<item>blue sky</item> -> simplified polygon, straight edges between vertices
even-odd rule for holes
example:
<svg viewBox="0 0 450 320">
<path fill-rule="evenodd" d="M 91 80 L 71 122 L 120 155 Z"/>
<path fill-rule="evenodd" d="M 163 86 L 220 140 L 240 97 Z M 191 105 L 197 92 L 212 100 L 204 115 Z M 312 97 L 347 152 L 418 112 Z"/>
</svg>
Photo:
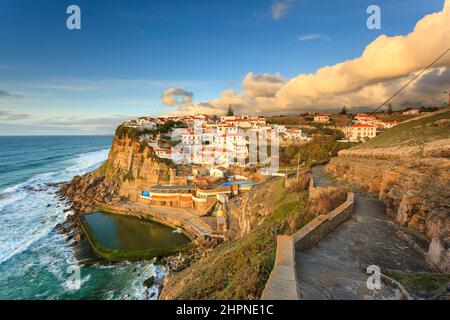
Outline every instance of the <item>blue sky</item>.
<svg viewBox="0 0 450 320">
<path fill-rule="evenodd" d="M 180 87 L 194 93 L 194 102 L 206 101 L 218 97 L 221 92 L 228 89 L 240 90 L 241 81 L 247 72 L 277 74 L 290 78 L 302 73 L 311 73 L 320 68 L 360 56 L 366 46 L 382 33 L 391 36 L 410 33 L 416 23 L 425 15 L 442 9 L 443 0 L 408 0 L 368 1 L 362 0 L 328 1 L 292 0 L 287 2 L 287 10 L 275 20 L 272 11 L 275 1 L 269 0 L 246 1 L 240 0 L 159 1 L 9 0 L 0 0 L 0 134 L 74 134 L 109 133 L 117 122 L 126 117 L 168 112 L 175 109 L 162 104 L 160 96 L 168 87 Z M 382 7 L 382 30 L 366 29 L 366 9 L 371 3 Z M 71 3 L 80 6 L 82 29 L 70 31 L 66 27 L 66 9 Z M 308 35 L 321 35 L 307 41 L 299 40 Z"/>
</svg>

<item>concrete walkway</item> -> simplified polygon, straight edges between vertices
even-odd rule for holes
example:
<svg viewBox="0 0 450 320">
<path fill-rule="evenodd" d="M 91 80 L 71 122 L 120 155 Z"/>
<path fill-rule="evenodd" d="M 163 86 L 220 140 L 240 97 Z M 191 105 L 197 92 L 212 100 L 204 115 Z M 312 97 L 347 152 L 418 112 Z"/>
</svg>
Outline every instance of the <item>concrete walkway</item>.
<svg viewBox="0 0 450 320">
<path fill-rule="evenodd" d="M 376 291 L 368 290 L 366 282 L 370 274 L 365 274 L 365 268 L 369 265 L 378 265 L 381 269 L 386 268 L 407 271 L 430 271 L 424 257 L 428 243 L 411 232 L 404 229 L 386 216 L 384 204 L 366 193 L 355 193 L 355 209 L 353 217 L 330 234 L 313 248 L 305 252 L 296 252 L 296 264 L 298 284 L 303 299 L 334 299 L 338 300 L 363 299 L 398 299 L 399 295 L 393 288 L 383 285 L 381 289 Z M 323 173 L 323 167 L 315 167 L 313 171 L 316 186 L 334 186 L 335 182 Z"/>
<path fill-rule="evenodd" d="M 211 226 L 209 225 L 194 213 L 190 212 L 190 209 L 176 208 L 165 208 L 151 207 L 149 211 L 157 214 L 161 217 L 170 217 L 171 219 L 179 221 L 182 224 L 191 226 L 196 232 L 198 234 L 204 237 L 214 235 Z"/>
<path fill-rule="evenodd" d="M 203 238 L 214 237 L 215 235 L 210 225 L 205 222 L 197 215 L 189 209 L 164 207 L 156 207 L 136 202 L 130 202 L 126 203 L 122 202 L 120 207 L 109 206 L 110 209 L 116 212 L 126 212 L 127 214 L 139 216 L 142 215 L 149 215 L 153 217 L 158 221 L 183 228 L 189 233 L 193 234 L 198 237 Z"/>
</svg>

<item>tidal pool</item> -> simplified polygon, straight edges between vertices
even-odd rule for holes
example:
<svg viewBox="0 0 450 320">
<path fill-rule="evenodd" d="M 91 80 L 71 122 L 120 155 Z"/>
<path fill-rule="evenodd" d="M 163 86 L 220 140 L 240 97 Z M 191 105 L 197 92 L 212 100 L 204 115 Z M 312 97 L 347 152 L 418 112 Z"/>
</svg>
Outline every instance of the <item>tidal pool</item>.
<svg viewBox="0 0 450 320">
<path fill-rule="evenodd" d="M 192 246 L 191 240 L 185 235 L 169 227 L 159 223 L 140 219 L 132 217 L 101 212 L 84 215 L 84 226 L 89 236 L 91 244 L 96 252 L 107 259 L 113 260 L 121 258 L 142 258 L 146 257 L 159 256 Z"/>
</svg>

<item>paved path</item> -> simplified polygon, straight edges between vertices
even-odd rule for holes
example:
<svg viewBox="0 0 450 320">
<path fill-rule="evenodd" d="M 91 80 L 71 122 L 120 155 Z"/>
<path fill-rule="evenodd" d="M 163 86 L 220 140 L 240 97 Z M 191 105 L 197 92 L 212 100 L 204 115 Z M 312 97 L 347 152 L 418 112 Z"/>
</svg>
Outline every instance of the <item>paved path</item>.
<svg viewBox="0 0 450 320">
<path fill-rule="evenodd" d="M 383 285 L 380 290 L 374 291 L 367 289 L 366 281 L 369 275 L 364 272 L 367 265 L 377 265 L 382 268 L 397 269 L 405 271 L 430 271 L 425 261 L 426 242 L 422 240 L 411 232 L 404 229 L 386 217 L 384 205 L 374 197 L 364 193 L 355 193 L 355 211 L 353 217 L 330 234 L 313 248 L 305 252 L 296 252 L 297 277 L 302 299 L 398 299 L 398 294 L 391 288 Z M 313 171 L 316 186 L 328 186 L 336 184 L 332 180 L 323 174 L 323 167 L 315 167 Z"/>
<path fill-rule="evenodd" d="M 188 228 L 199 237 L 213 237 L 214 233 L 210 225 L 205 222 L 192 210 L 188 208 L 157 207 L 137 202 L 127 203 L 122 202 L 120 207 L 115 207 L 111 206 L 111 209 L 116 209 L 118 212 L 125 211 L 129 214 L 140 215 L 145 214 L 149 214 L 155 217 L 156 220 L 160 220 L 168 222 L 168 223 L 178 225 L 183 228 Z"/>
<path fill-rule="evenodd" d="M 180 208 L 169 208 L 151 207 L 149 211 L 156 213 L 161 217 L 168 217 L 179 222 L 184 225 L 188 225 L 192 227 L 196 232 L 198 234 L 202 236 L 212 236 L 213 232 L 210 225 L 205 222 L 197 215 L 188 209 Z"/>
</svg>

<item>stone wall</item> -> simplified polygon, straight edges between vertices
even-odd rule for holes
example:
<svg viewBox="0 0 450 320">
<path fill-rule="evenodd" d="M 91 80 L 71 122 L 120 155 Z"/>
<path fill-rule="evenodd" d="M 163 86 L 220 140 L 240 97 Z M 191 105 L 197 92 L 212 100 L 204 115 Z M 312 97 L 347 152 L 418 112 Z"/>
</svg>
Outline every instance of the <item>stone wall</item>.
<svg viewBox="0 0 450 320">
<path fill-rule="evenodd" d="M 350 218 L 354 209 L 354 193 L 348 193 L 347 197 L 347 201 L 328 214 L 319 216 L 294 234 L 293 236 L 295 244 L 297 250 L 307 250 L 313 247 L 322 239 L 339 226 Z"/>
</svg>

